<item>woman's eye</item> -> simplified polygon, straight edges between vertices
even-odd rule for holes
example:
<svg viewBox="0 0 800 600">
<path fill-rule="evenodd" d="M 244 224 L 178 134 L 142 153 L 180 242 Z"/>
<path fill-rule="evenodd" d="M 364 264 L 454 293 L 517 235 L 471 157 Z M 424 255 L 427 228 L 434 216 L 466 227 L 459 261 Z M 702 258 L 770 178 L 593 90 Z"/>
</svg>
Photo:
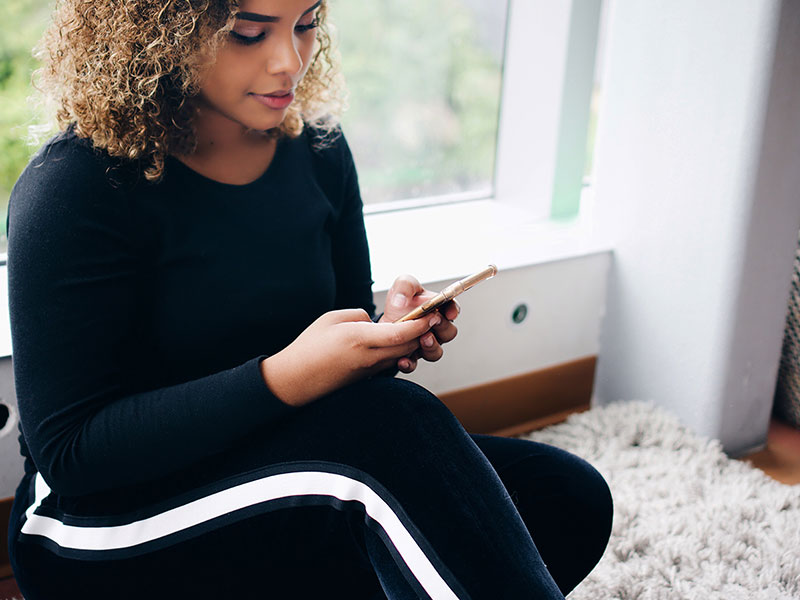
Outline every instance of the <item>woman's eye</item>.
<svg viewBox="0 0 800 600">
<path fill-rule="evenodd" d="M 313 14 L 303 18 L 300 23 L 295 26 L 296 32 L 303 33 L 319 27 L 319 19 L 317 14 Z"/>
<path fill-rule="evenodd" d="M 263 32 L 257 36 L 252 37 L 250 36 L 245 36 L 234 31 L 230 31 L 231 37 L 238 43 L 246 45 L 254 44 L 260 41 L 265 37 L 265 33 Z"/>
</svg>

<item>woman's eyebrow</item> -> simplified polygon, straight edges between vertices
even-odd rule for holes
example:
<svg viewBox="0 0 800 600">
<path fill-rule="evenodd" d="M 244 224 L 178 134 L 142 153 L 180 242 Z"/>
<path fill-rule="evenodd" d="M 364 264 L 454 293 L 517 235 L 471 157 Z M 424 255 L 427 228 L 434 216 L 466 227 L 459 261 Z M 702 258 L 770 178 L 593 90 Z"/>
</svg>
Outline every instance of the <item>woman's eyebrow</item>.
<svg viewBox="0 0 800 600">
<path fill-rule="evenodd" d="M 236 19 L 259 22 L 266 22 L 270 23 L 280 21 L 279 17 L 270 16 L 251 12 L 241 12 L 236 14 Z M 315 4 L 302 13 L 303 15 L 307 14 L 320 6 L 323 0 L 318 0 Z"/>
</svg>

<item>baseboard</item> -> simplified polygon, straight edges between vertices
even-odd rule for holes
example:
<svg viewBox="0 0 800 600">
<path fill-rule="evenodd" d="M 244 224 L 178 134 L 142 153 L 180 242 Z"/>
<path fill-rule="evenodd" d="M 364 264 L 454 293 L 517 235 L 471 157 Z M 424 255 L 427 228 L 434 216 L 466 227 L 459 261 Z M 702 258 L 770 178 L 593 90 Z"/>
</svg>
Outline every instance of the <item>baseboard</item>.
<svg viewBox="0 0 800 600">
<path fill-rule="evenodd" d="M 461 422 L 467 431 L 474 433 L 489 433 L 501 435 L 516 435 L 563 420 L 570 413 L 585 410 L 590 406 L 597 357 L 592 356 L 551 367 L 472 387 L 441 394 L 440 397 Z"/>
</svg>

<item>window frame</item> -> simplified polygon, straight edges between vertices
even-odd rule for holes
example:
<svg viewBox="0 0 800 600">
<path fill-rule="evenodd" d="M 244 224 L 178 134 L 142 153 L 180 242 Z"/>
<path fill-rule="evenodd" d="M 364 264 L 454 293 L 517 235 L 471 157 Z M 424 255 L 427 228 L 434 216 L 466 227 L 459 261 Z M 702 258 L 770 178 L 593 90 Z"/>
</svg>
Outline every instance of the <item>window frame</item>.
<svg viewBox="0 0 800 600">
<path fill-rule="evenodd" d="M 492 193 L 469 193 L 365 205 L 365 220 L 370 244 L 376 293 L 386 290 L 395 276 L 408 271 L 425 283 L 446 281 L 484 267 L 486 262 L 496 262 L 500 268 L 514 268 L 609 249 L 608 241 L 598 238 L 591 226 L 591 189 L 583 186 L 590 107 L 598 50 L 599 27 L 605 0 L 509 0 L 494 180 Z"/>
</svg>

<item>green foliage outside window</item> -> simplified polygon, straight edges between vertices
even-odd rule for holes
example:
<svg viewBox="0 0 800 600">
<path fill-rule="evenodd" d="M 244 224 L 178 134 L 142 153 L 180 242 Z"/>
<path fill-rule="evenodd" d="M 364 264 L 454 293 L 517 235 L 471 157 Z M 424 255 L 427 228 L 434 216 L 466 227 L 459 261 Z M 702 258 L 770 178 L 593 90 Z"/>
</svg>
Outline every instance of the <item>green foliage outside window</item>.
<svg viewBox="0 0 800 600">
<path fill-rule="evenodd" d="M 387 0 L 364 2 L 357 0 L 337 0 L 333 5 L 334 20 L 337 24 L 344 71 L 350 92 L 350 110 L 345 115 L 343 124 L 356 158 L 365 201 L 369 203 L 457 192 L 490 187 L 493 178 L 500 93 L 505 14 L 505 2 L 487 2 L 483 0 Z M 480 12 L 487 13 L 491 18 L 480 23 Z"/>
<path fill-rule="evenodd" d="M 44 30 L 50 13 L 50 3 L 45 0 L 1 0 L 0 5 L 0 213 L 0 251 L 5 251 L 6 229 L 5 217 L 9 195 L 14 183 L 36 149 L 25 142 L 28 124 L 33 123 L 34 116 L 29 99 L 31 94 L 30 81 L 32 73 L 37 65 L 31 54 L 32 49 Z"/>
</svg>

